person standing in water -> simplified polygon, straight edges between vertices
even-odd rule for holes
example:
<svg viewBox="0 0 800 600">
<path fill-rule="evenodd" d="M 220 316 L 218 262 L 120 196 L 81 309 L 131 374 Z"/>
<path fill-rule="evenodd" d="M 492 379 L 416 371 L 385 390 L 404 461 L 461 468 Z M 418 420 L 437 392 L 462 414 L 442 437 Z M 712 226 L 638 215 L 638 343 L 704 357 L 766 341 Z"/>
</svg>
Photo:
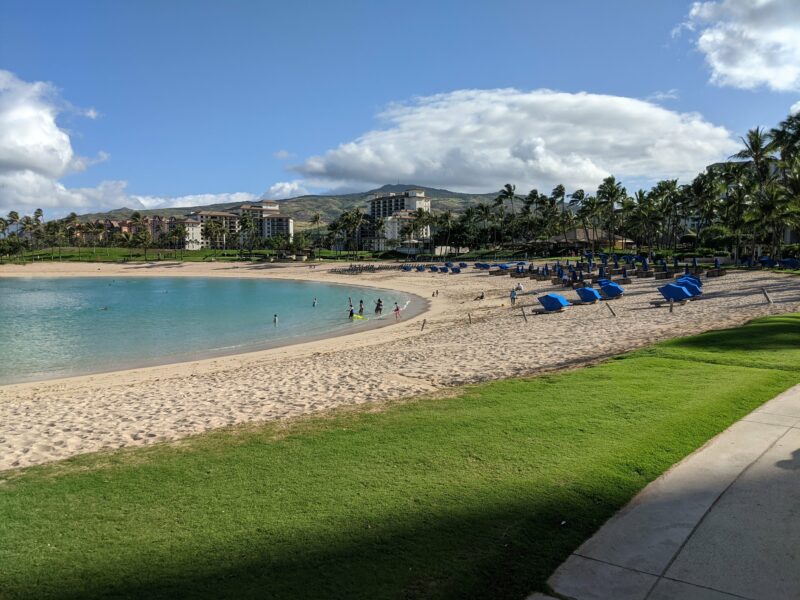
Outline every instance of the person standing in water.
<svg viewBox="0 0 800 600">
<path fill-rule="evenodd" d="M 382 313 L 383 304 L 381 299 L 380 298 L 376 301 L 375 314 L 377 315 L 381 315 Z"/>
<path fill-rule="evenodd" d="M 358 313 L 359 315 L 363 315 L 364 311 L 364 304 L 363 299 L 359 301 L 359 308 Z"/>
<path fill-rule="evenodd" d="M 317 299 L 316 296 L 313 300 L 312 305 L 312 307 L 316 307 L 318 302 L 317 303 Z"/>
<path fill-rule="evenodd" d="M 396 320 L 399 320 L 400 316 L 401 309 L 396 301 L 394 307 L 393 311 L 395 315 Z"/>
<path fill-rule="evenodd" d="M 279 315 L 275 314 L 273 316 L 273 325 L 276 326 L 278 325 L 278 316 Z"/>
<path fill-rule="evenodd" d="M 352 305 L 349 308 L 349 317 L 348 317 L 350 320 L 354 320 L 354 309 Z"/>
</svg>

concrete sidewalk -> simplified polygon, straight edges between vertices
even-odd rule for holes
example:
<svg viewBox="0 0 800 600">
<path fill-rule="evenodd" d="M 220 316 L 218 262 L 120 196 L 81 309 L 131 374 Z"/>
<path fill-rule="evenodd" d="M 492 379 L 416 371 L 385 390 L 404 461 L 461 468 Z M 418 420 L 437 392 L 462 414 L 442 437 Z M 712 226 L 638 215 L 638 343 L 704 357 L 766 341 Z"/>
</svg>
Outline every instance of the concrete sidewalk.
<svg viewBox="0 0 800 600">
<path fill-rule="evenodd" d="M 557 597 L 578 600 L 791 600 L 800 600 L 800 384 L 760 407 L 649 485 L 562 564 L 548 581 Z M 548 597 L 534 594 L 530 599 Z"/>
</svg>

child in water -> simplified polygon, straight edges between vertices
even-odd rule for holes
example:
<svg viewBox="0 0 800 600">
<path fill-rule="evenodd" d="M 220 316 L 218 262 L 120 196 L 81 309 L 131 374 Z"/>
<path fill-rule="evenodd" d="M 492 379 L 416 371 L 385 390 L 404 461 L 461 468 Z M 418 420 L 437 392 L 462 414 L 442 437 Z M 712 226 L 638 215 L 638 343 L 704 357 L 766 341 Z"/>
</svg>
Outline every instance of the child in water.
<svg viewBox="0 0 800 600">
<path fill-rule="evenodd" d="M 394 307 L 393 311 L 395 315 L 396 320 L 399 320 L 400 316 L 401 309 L 396 301 Z"/>
<path fill-rule="evenodd" d="M 349 319 L 352 320 L 354 319 L 354 309 L 352 305 L 349 308 Z"/>
</svg>

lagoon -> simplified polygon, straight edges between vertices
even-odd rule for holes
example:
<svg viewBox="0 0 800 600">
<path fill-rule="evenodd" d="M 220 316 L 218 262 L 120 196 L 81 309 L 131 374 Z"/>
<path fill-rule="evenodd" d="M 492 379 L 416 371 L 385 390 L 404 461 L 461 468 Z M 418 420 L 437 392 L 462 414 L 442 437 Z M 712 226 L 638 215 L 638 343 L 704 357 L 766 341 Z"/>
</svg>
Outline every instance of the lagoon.
<svg viewBox="0 0 800 600">
<path fill-rule="evenodd" d="M 0 384 L 39 380 L 234 354 L 343 334 L 395 321 L 390 311 L 395 302 L 408 307 L 407 314 L 422 309 L 422 300 L 400 292 L 334 284 L 280 280 L 195 277 L 78 277 L 74 278 L 0 278 Z M 348 302 L 351 297 L 357 311 L 359 300 L 364 300 L 366 320 L 348 320 Z M 382 319 L 374 315 L 374 302 L 381 297 L 385 307 Z M 279 315 L 277 326 L 272 322 L 275 314 Z"/>
</svg>

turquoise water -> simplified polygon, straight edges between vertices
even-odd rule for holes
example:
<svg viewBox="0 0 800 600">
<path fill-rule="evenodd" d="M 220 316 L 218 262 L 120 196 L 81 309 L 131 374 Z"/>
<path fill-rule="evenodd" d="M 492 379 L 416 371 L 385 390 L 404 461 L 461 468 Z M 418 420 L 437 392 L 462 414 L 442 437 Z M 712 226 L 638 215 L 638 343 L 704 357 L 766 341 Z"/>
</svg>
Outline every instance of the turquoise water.
<svg viewBox="0 0 800 600">
<path fill-rule="evenodd" d="M 98 278 L 0 278 L 0 384 L 106 371 L 243 352 L 359 330 L 395 321 L 391 312 L 394 302 L 408 306 L 408 313 L 420 310 L 420 300 L 398 292 L 320 283 L 271 280 L 173 277 Z M 364 300 L 366 320 L 349 321 L 348 316 L 349 297 L 358 311 L 359 300 Z M 382 319 L 374 315 L 374 300 L 383 299 L 385 308 Z M 278 314 L 278 325 L 273 324 L 273 314 Z M 312 307 L 315 296 L 319 303 Z"/>
</svg>

